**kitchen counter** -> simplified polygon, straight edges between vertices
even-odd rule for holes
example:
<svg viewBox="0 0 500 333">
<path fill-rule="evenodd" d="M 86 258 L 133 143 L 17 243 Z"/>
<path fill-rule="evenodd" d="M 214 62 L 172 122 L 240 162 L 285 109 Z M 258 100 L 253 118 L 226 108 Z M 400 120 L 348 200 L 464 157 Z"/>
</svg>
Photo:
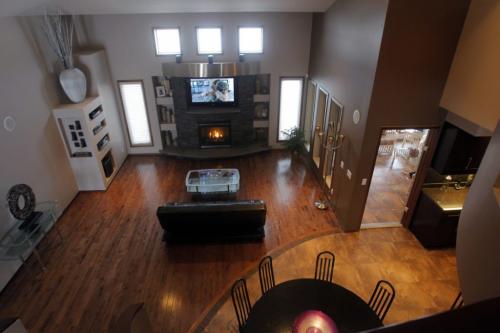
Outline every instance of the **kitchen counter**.
<svg viewBox="0 0 500 333">
<path fill-rule="evenodd" d="M 421 190 L 431 199 L 444 211 L 461 211 L 468 193 L 469 189 L 468 187 L 458 190 L 452 187 L 448 187 L 445 191 L 439 187 L 431 187 L 425 188 L 425 187 Z"/>
</svg>

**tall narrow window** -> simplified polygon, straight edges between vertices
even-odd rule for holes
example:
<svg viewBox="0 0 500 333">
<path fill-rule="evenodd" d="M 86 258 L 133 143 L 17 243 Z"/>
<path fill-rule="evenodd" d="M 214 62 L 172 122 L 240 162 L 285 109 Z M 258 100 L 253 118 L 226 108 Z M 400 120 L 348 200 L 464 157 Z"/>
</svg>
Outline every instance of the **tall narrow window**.
<svg viewBox="0 0 500 333">
<path fill-rule="evenodd" d="M 155 28 L 154 33 L 156 52 L 157 55 L 174 55 L 181 54 L 180 38 L 180 34 L 179 29 L 175 28 L 171 29 L 165 29 Z"/>
<path fill-rule="evenodd" d="M 222 54 L 222 36 L 221 38 L 222 30 L 220 27 L 216 27 L 212 28 L 196 28 L 197 44 L 197 48 L 198 54 Z"/>
<path fill-rule="evenodd" d="M 239 53 L 245 54 L 258 53 L 263 53 L 263 27 L 239 27 Z"/>
<path fill-rule="evenodd" d="M 280 78 L 280 98 L 278 134 L 278 141 L 283 141 L 287 139 L 287 137 L 284 131 L 300 126 L 300 117 L 302 102 L 303 78 Z"/>
<path fill-rule="evenodd" d="M 149 123 L 146 106 L 143 83 L 140 79 L 135 81 L 118 81 L 120 94 L 124 111 L 125 117 L 130 143 L 131 146 L 152 146 L 153 144 Z"/>
</svg>

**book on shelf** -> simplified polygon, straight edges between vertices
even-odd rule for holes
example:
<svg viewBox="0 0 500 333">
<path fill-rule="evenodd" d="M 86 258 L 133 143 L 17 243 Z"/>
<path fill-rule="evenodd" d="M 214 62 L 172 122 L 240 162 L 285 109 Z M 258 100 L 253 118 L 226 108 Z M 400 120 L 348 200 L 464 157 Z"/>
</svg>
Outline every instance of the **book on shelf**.
<svg viewBox="0 0 500 333">
<path fill-rule="evenodd" d="M 163 121 L 167 123 L 171 122 L 169 120 L 169 113 L 167 108 L 165 107 L 163 107 Z"/>
<path fill-rule="evenodd" d="M 167 146 L 165 132 L 163 131 L 161 131 L 160 134 L 162 145 L 164 147 L 166 147 Z"/>
<path fill-rule="evenodd" d="M 165 146 L 170 146 L 175 145 L 176 138 L 171 130 L 166 130 L 168 131 L 162 131 L 162 142 L 164 145 Z"/>
<path fill-rule="evenodd" d="M 159 119 L 161 123 L 175 123 L 174 111 L 170 108 L 164 106 L 158 105 L 157 108 L 158 106 Z"/>
<path fill-rule="evenodd" d="M 167 139 L 168 145 L 173 145 L 173 141 L 174 142 L 172 133 L 169 129 L 166 133 L 167 133 Z"/>
</svg>

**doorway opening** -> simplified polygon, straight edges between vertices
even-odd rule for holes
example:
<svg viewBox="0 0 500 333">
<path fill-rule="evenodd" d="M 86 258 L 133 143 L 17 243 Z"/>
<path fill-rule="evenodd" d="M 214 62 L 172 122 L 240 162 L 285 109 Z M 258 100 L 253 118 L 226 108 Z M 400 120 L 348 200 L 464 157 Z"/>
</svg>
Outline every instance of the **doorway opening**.
<svg viewBox="0 0 500 333">
<path fill-rule="evenodd" d="M 362 221 L 362 228 L 366 228 L 400 226 L 407 207 L 408 200 L 424 153 L 428 144 L 429 129 L 386 129 L 382 130 L 376 159 Z"/>
</svg>

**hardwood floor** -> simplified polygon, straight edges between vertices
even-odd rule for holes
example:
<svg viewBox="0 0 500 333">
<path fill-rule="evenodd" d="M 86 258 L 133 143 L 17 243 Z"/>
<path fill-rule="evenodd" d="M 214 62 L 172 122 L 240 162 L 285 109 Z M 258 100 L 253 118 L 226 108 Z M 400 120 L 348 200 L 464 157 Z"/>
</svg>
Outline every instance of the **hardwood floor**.
<svg viewBox="0 0 500 333">
<path fill-rule="evenodd" d="M 458 293 L 459 288 L 454 249 L 428 251 L 424 248 L 406 228 L 369 229 L 354 233 L 339 233 L 322 236 L 306 241 L 281 253 L 272 253 L 274 272 L 277 284 L 288 280 L 307 277 L 313 279 L 316 255 L 320 252 L 326 250 L 332 251 L 336 256 L 333 280 L 357 294 L 367 302 L 377 282 L 381 279 L 386 279 L 394 285 L 396 292 L 396 297 L 384 321 L 385 325 L 402 322 L 448 310 Z M 232 301 L 228 291 L 221 300 L 208 314 L 206 318 L 193 328 L 193 333 L 238 332 L 236 318 Z M 245 277 L 252 305 L 261 297 L 261 292 L 257 267 Z"/>
<path fill-rule="evenodd" d="M 332 212 L 317 210 L 313 205 L 314 200 L 324 198 L 312 172 L 299 159 L 291 161 L 285 152 L 276 151 L 248 157 L 224 160 L 204 161 L 180 160 L 156 156 L 139 156 L 129 157 L 107 192 L 81 192 L 57 223 L 65 239 L 63 245 L 57 246 L 58 238 L 52 231 L 40 246 L 40 253 L 47 263 L 46 272 L 40 271 L 33 257 L 26 263 L 35 272 L 34 276 L 23 266 L 0 296 L 0 317 L 19 316 L 30 332 L 106 332 L 111 323 L 126 306 L 132 303 L 145 302 L 147 311 L 157 332 L 186 332 L 213 300 L 219 298 L 231 283 L 247 269 L 254 266 L 265 253 L 295 241 L 320 233 L 340 231 Z M 156 218 L 156 208 L 164 202 L 190 200 L 184 189 L 184 176 L 190 168 L 226 167 L 239 168 L 241 177 L 240 199 L 264 199 L 268 208 L 266 235 L 263 243 L 190 245 L 167 246 L 161 241 L 162 230 Z"/>
</svg>

